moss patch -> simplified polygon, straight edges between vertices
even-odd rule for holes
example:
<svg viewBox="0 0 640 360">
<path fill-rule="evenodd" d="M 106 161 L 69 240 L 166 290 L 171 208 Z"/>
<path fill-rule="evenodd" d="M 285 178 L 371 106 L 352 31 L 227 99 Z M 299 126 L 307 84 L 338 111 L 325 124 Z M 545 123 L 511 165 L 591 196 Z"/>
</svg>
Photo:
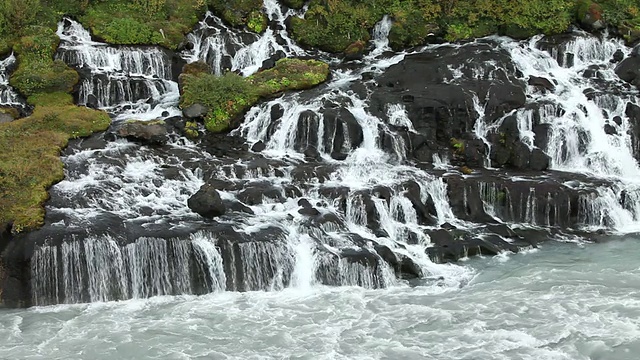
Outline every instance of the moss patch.
<svg viewBox="0 0 640 360">
<path fill-rule="evenodd" d="M 18 68 L 12 75 L 10 79 L 10 85 L 24 95 L 30 96 L 36 93 L 47 92 L 70 92 L 78 81 L 79 77 L 76 71 L 70 68 L 63 62 L 58 60 L 54 61 L 53 56 L 58 44 L 59 40 L 55 33 L 50 28 L 40 28 L 38 34 L 25 36 L 21 38 L 14 48 L 18 55 Z"/>
<path fill-rule="evenodd" d="M 239 27 L 242 26 L 249 26 L 253 31 L 260 32 L 250 27 L 257 26 L 262 20 L 256 22 L 257 16 L 261 11 L 263 4 L 263 0 L 210 0 L 209 4 L 212 10 L 225 21 L 233 26 Z M 252 17 L 254 20 L 252 26 L 247 25 Z M 266 20 L 265 22 L 265 29 L 266 27 Z"/>
<path fill-rule="evenodd" d="M 80 17 L 81 22 L 90 28 L 95 35 L 109 43 L 116 44 L 152 44 L 164 46 L 171 49 L 176 49 L 183 39 L 185 34 L 191 30 L 205 10 L 205 1 L 191 0 L 151 0 L 145 1 L 137 0 L 133 1 L 115 0 L 116 1 L 93 2 L 89 5 L 84 15 Z"/>
<path fill-rule="evenodd" d="M 257 73 L 247 78 L 230 72 L 221 77 L 209 73 L 189 74 L 181 76 L 183 91 L 179 105 L 184 108 L 197 103 L 207 106 L 210 110 L 205 119 L 205 128 L 211 132 L 222 132 L 228 130 L 231 121 L 257 102 L 262 97 L 267 97 L 288 90 L 297 90 L 309 88 L 326 81 L 329 74 L 328 64 L 316 60 L 280 59 L 274 68 Z"/>
<path fill-rule="evenodd" d="M 266 97 L 287 90 L 298 90 L 307 89 L 326 81 L 329 75 L 329 65 L 321 61 L 284 58 L 277 61 L 274 68 L 259 72 L 251 76 L 247 79 L 255 88 L 259 96 Z"/>
<path fill-rule="evenodd" d="M 32 116 L 0 125 L 0 206 L 0 223 L 14 222 L 13 230 L 17 232 L 35 228 L 41 225 L 44 219 L 44 203 L 48 198 L 47 188 L 64 178 L 63 165 L 59 157 L 60 150 L 66 146 L 69 139 L 86 136 L 94 132 L 104 130 L 110 125 L 110 118 L 105 112 L 69 105 L 58 105 L 54 106 L 36 106 Z"/>
</svg>

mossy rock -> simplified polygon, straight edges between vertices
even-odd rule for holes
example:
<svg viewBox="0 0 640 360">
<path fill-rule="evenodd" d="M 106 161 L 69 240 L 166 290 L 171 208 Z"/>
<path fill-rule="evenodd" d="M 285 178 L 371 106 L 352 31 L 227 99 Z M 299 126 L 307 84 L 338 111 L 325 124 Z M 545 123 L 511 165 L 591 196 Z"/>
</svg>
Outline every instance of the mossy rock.
<svg viewBox="0 0 640 360">
<path fill-rule="evenodd" d="M 281 0 L 280 2 L 286 6 L 290 8 L 298 10 L 303 8 L 304 4 L 305 4 L 305 0 Z"/>
<path fill-rule="evenodd" d="M 253 10 L 249 15 L 247 21 L 247 27 L 252 31 L 258 33 L 262 33 L 266 30 L 267 26 L 267 22 L 268 20 L 265 14 L 258 10 Z"/>
<path fill-rule="evenodd" d="M 181 75 L 182 74 L 189 75 L 193 75 L 201 73 L 208 73 L 212 72 L 212 70 L 210 66 L 205 61 L 199 60 L 192 63 L 188 63 L 183 66 Z"/>
<path fill-rule="evenodd" d="M 261 12 L 263 4 L 262 0 L 210 0 L 210 8 L 225 21 L 235 27 L 248 26 L 248 22 L 252 13 L 255 19 L 258 17 L 254 14 L 257 12 Z M 254 22 L 253 26 L 259 26 L 258 22 Z M 264 27 L 266 29 L 266 23 Z"/>
<path fill-rule="evenodd" d="M 185 123 L 184 132 L 185 136 L 190 139 L 196 139 L 200 136 L 198 123 L 194 121 L 188 121 Z"/>
<path fill-rule="evenodd" d="M 207 130 L 214 133 L 228 131 L 231 120 L 238 116 L 249 106 L 255 103 L 259 97 L 252 85 L 245 79 L 241 76 L 230 72 L 222 76 L 218 76 L 208 73 L 201 73 L 183 76 L 183 91 L 180 101 L 180 107 L 184 109 L 194 104 L 198 103 L 207 107 L 209 111 L 205 118 L 205 126 Z"/>
<path fill-rule="evenodd" d="M 313 87 L 327 80 L 329 73 L 329 67 L 326 63 L 316 60 L 306 60 L 287 58 L 277 60 L 275 67 L 257 73 L 246 79 L 254 85 L 259 95 L 265 97 L 285 91 L 290 90 L 301 90 Z"/>
<path fill-rule="evenodd" d="M 209 73 L 183 74 L 183 90 L 180 101 L 180 108 L 185 109 L 194 104 L 201 104 L 209 109 L 204 121 L 207 131 L 215 133 L 228 131 L 233 120 L 239 117 L 262 97 L 269 97 L 287 90 L 298 90 L 310 88 L 326 81 L 329 75 L 329 69 L 328 64 L 315 60 L 287 59 L 279 59 L 273 69 L 261 71 L 247 78 L 230 72 L 222 76 L 217 76 Z"/>
<path fill-rule="evenodd" d="M 364 52 L 366 46 L 365 42 L 360 40 L 353 43 L 348 46 L 347 47 L 344 51 L 345 59 L 350 60 L 361 58 Z"/>
<path fill-rule="evenodd" d="M 48 198 L 47 188 L 64 178 L 63 164 L 59 157 L 60 150 L 66 146 L 69 139 L 86 136 L 94 132 L 106 130 L 110 123 L 110 118 L 105 112 L 69 105 L 60 106 L 37 106 L 31 116 L 0 125 L 0 159 L 0 223 L 14 222 L 13 231 L 18 232 L 36 228 L 42 224 L 44 219 L 44 203 Z"/>
<path fill-rule="evenodd" d="M 0 114 L 5 114 L 9 116 L 13 119 L 15 119 L 19 118 L 20 114 L 19 110 L 15 108 L 11 107 L 0 107 Z"/>
</svg>

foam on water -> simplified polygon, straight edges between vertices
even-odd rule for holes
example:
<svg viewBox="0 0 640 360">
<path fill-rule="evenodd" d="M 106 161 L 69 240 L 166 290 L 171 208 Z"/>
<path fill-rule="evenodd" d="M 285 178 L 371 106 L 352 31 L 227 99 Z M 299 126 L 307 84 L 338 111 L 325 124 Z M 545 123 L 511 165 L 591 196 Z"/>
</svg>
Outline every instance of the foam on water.
<svg viewBox="0 0 640 360">
<path fill-rule="evenodd" d="M 594 245 L 579 249 L 570 244 L 550 244 L 533 253 L 513 255 L 506 261 L 471 261 L 467 263 L 466 285 L 462 287 L 443 287 L 446 291 L 438 291 L 438 286 L 396 287 L 384 290 L 369 290 L 357 287 L 318 287 L 304 291 L 295 288 L 277 292 L 224 293 L 198 297 L 182 296 L 82 305 L 67 305 L 0 312 L 0 334 L 5 340 L 0 347 L 5 357 L 31 356 L 58 359 L 73 357 L 78 354 L 97 359 L 118 358 L 161 357 L 254 359 L 263 358 L 296 357 L 312 359 L 368 359 L 391 358 L 424 359 L 589 359 L 598 358 L 633 360 L 640 349 L 640 270 L 633 256 L 637 238 L 626 241 Z"/>
</svg>

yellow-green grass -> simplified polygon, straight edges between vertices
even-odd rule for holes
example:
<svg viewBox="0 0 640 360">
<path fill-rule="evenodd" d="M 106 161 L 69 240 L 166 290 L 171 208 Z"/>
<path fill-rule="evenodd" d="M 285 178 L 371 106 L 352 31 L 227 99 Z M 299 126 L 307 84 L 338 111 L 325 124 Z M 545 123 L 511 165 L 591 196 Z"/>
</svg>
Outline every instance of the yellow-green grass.
<svg viewBox="0 0 640 360">
<path fill-rule="evenodd" d="M 0 124 L 0 223 L 14 222 L 13 231 L 17 232 L 37 228 L 43 224 L 45 212 L 43 206 L 49 195 L 47 189 L 64 178 L 63 164 L 60 158 L 60 152 L 68 143 L 69 139 L 87 136 L 95 132 L 106 130 L 111 122 L 106 112 L 74 106 L 70 95 L 66 94 L 67 98 L 62 102 L 55 103 L 44 101 L 44 105 L 37 105 L 31 116 L 8 123 Z"/>
<path fill-rule="evenodd" d="M 214 133 L 228 131 L 231 121 L 243 113 L 257 102 L 260 98 L 272 96 L 284 91 L 307 89 L 326 81 L 329 75 L 329 65 L 318 60 L 280 59 L 274 68 L 259 72 L 246 78 L 230 72 L 221 77 L 206 72 L 185 74 L 181 75 L 182 89 L 180 105 L 183 109 L 197 103 L 207 106 L 209 111 L 205 118 L 205 126 L 207 130 Z"/>
</svg>

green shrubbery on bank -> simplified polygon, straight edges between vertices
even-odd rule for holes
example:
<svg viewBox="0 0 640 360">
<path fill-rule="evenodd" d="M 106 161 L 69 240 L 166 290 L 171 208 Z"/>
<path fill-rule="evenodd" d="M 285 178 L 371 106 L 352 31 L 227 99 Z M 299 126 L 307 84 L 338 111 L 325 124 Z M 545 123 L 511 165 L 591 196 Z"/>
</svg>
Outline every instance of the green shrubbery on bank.
<svg viewBox="0 0 640 360">
<path fill-rule="evenodd" d="M 430 33 L 452 41 L 497 34 L 506 35 L 518 38 L 524 38 L 540 33 L 551 34 L 565 31 L 571 23 L 583 21 L 584 13 L 579 12 L 581 7 L 591 8 L 593 2 L 588 0 L 533 0 L 523 1 L 501 0 L 372 0 L 368 1 L 350 0 L 311 0 L 305 17 L 292 19 L 292 31 L 295 38 L 304 45 L 315 47 L 331 52 L 340 52 L 356 41 L 367 41 L 374 26 L 385 14 L 390 15 L 394 21 L 389 37 L 390 45 L 397 49 L 422 44 Z M 596 14 L 611 25 L 628 32 L 640 30 L 640 5 L 637 0 L 603 0 L 598 2 L 601 13 Z"/>
<path fill-rule="evenodd" d="M 314 60 L 286 59 L 280 59 L 274 68 L 260 72 L 246 78 L 231 72 L 227 73 L 223 76 L 218 76 L 205 72 L 185 74 L 181 77 L 183 91 L 181 96 L 180 105 L 183 109 L 194 104 L 201 104 L 206 106 L 209 110 L 205 118 L 205 127 L 212 132 L 222 132 L 228 130 L 231 121 L 257 102 L 262 97 L 269 97 L 284 91 L 306 89 L 326 81 L 329 74 L 329 68 L 326 63 Z"/>
</svg>

